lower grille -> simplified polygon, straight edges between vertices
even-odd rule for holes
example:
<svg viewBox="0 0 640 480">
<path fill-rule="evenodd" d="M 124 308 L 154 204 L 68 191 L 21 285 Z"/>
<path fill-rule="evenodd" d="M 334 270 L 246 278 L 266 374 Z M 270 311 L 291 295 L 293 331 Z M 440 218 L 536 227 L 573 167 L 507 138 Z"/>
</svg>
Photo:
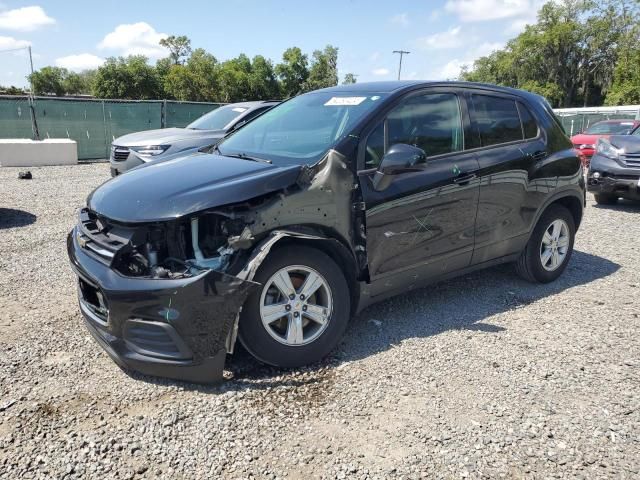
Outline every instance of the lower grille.
<svg viewBox="0 0 640 480">
<path fill-rule="evenodd" d="M 84 308 L 90 311 L 92 318 L 104 325 L 106 325 L 108 320 L 108 308 L 104 297 L 99 289 L 80 278 L 79 280 L 80 300 Z"/>
<path fill-rule="evenodd" d="M 112 156 L 113 160 L 118 161 L 123 161 L 127 159 L 130 151 L 129 148 L 125 147 L 116 146 L 112 146 Z"/>
<path fill-rule="evenodd" d="M 144 355 L 177 360 L 183 360 L 191 358 L 192 354 L 188 348 L 170 325 L 164 323 L 147 321 L 135 319 L 127 320 L 124 330 L 124 339 L 133 349 Z"/>
</svg>

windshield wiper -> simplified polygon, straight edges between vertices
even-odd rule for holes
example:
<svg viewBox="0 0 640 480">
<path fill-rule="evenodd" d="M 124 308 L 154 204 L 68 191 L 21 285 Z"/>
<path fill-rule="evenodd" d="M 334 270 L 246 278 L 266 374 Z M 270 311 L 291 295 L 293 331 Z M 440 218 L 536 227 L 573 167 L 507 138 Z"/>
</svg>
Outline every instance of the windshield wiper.
<svg viewBox="0 0 640 480">
<path fill-rule="evenodd" d="M 225 154 L 221 152 L 217 146 L 215 148 L 218 152 L 220 154 L 229 157 L 236 158 L 258 162 L 271 164 L 273 162 L 270 160 L 260 158 L 248 155 L 247 154 L 242 152 Z"/>
</svg>

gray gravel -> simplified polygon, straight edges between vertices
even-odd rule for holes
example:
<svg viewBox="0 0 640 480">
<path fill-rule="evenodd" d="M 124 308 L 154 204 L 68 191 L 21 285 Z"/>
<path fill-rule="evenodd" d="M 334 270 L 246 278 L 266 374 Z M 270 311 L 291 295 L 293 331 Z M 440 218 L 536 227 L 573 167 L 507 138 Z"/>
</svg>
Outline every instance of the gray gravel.
<svg viewBox="0 0 640 480">
<path fill-rule="evenodd" d="M 461 478 L 531 477 L 638 478 L 640 471 L 640 206 L 629 203 L 607 208 L 594 207 L 591 198 L 569 268 L 558 282 L 544 286 L 526 284 L 505 265 L 404 295 L 367 309 L 354 321 L 338 350 L 322 364 L 293 372 L 263 367 L 241 352 L 228 361 L 229 379 L 219 386 L 203 387 L 123 373 L 96 344 L 81 325 L 73 276 L 67 263 L 64 237 L 75 222 L 75 211 L 90 190 L 108 178 L 107 164 L 35 168 L 33 181 L 17 180 L 17 169 L 0 168 L 0 478 Z"/>
</svg>

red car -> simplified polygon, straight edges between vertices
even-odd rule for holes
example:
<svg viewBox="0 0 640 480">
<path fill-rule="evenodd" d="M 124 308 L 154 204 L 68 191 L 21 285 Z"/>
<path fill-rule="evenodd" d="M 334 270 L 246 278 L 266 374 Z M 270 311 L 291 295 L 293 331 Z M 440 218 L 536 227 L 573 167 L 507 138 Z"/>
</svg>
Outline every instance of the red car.
<svg viewBox="0 0 640 480">
<path fill-rule="evenodd" d="M 590 126 L 583 132 L 574 135 L 571 139 L 574 146 L 580 153 L 584 160 L 586 166 L 588 166 L 590 160 L 595 151 L 596 144 L 599 138 L 607 138 L 611 135 L 625 135 L 629 134 L 637 128 L 640 124 L 640 120 L 628 119 L 618 119 L 614 120 L 607 120 L 598 122 Z"/>
</svg>

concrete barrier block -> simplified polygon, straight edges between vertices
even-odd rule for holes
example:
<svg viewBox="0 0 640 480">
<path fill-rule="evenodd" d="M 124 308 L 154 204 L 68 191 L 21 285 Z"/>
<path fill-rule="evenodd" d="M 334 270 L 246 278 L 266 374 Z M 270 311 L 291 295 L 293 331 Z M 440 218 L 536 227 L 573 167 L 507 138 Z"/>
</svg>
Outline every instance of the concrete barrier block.
<svg viewBox="0 0 640 480">
<path fill-rule="evenodd" d="M 60 165 L 78 164 L 77 145 L 75 141 L 68 139 L 48 139 L 40 141 L 36 141 L 29 139 L 0 139 L 0 166 L 7 167 L 26 167 Z"/>
</svg>

